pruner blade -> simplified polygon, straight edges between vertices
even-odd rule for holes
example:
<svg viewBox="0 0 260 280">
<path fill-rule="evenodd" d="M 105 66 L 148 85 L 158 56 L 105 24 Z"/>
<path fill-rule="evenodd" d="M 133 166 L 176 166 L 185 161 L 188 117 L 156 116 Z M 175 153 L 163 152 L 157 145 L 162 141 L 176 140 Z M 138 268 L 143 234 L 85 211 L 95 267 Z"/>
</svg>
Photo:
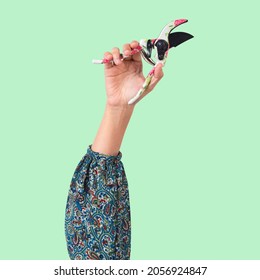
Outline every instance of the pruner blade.
<svg viewBox="0 0 260 280">
<path fill-rule="evenodd" d="M 194 37 L 194 36 L 188 33 L 184 32 L 176 32 L 169 34 L 168 39 L 169 44 L 169 48 L 176 47 Z"/>
<path fill-rule="evenodd" d="M 157 39 L 144 39 L 140 41 L 140 45 L 142 49 L 141 53 L 144 60 L 152 65 L 156 65 L 159 61 L 160 63 L 165 64 L 169 49 L 173 47 L 177 47 L 179 45 L 192 38 L 193 38 L 193 35 L 183 32 L 179 32 L 169 33 L 174 29 L 180 25 L 189 21 L 186 19 L 179 19 L 169 23 L 164 27 Z M 156 52 L 154 61 L 151 57 L 152 51 L 154 48 Z"/>
</svg>

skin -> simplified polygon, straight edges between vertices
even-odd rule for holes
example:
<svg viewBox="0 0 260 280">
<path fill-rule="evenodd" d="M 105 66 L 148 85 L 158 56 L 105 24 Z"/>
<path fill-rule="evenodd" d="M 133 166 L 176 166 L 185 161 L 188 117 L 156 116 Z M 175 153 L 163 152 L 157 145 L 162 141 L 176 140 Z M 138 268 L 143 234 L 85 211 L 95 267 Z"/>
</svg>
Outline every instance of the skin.
<svg viewBox="0 0 260 280">
<path fill-rule="evenodd" d="M 134 104 L 128 105 L 128 101 L 135 96 L 138 91 L 142 86 L 145 80 L 143 73 L 142 60 L 140 52 L 129 57 L 122 61 L 120 59 L 120 49 L 115 47 L 111 51 L 104 54 L 104 58 L 109 60 L 113 59 L 114 63 L 104 64 L 106 92 L 107 99 L 104 114 L 98 131 L 92 145 L 92 150 L 99 153 L 113 156 L 118 155 L 126 129 L 137 103 L 149 93 L 151 92 L 163 76 L 162 65 L 158 64 L 155 69 L 155 72 L 150 85 L 146 91 Z M 125 56 L 129 56 L 132 49 L 136 48 L 140 44 L 136 41 L 131 41 L 133 42 L 123 45 L 123 53 Z"/>
</svg>

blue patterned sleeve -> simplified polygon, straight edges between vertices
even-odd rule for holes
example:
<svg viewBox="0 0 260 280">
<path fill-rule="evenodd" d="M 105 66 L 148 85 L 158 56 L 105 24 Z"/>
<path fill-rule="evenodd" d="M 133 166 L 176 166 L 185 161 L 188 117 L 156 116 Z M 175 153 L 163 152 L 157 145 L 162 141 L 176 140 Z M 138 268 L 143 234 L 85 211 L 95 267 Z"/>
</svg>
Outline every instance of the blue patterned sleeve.
<svg viewBox="0 0 260 280">
<path fill-rule="evenodd" d="M 130 217 L 130 209 L 128 184 L 123 164 L 121 160 L 122 155 L 120 151 L 117 156 L 112 156 L 101 154 L 92 150 L 90 145 L 87 150 L 87 152 L 80 161 L 75 171 L 71 182 L 67 200 L 65 218 L 65 232 L 68 252 L 70 259 L 83 260 L 89 259 L 114 260 L 126 260 L 130 259 L 131 230 Z"/>
</svg>

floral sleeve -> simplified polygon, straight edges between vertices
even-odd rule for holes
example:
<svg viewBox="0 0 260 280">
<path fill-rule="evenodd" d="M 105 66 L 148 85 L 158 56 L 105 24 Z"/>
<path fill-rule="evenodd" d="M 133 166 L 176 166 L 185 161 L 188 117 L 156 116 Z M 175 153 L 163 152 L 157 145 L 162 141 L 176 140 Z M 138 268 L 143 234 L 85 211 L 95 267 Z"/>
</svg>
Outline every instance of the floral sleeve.
<svg viewBox="0 0 260 280">
<path fill-rule="evenodd" d="M 128 260 L 130 256 L 131 230 L 130 217 L 130 208 L 128 186 L 127 179 L 121 159 L 122 155 L 120 151 L 117 156 L 112 156 L 101 154 L 92 150 L 90 145 L 87 150 L 87 152 L 80 161 L 75 171 L 71 182 L 66 206 L 65 223 L 65 232 L 68 252 L 70 259 L 84 260 L 89 259 L 114 260 Z"/>
</svg>

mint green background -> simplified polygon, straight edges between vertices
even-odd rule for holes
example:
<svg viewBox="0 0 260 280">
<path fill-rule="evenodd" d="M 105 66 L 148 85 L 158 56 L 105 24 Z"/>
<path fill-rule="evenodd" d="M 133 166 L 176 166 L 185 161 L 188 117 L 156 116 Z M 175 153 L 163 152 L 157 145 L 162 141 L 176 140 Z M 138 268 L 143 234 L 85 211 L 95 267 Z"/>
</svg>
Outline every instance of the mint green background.
<svg viewBox="0 0 260 280">
<path fill-rule="evenodd" d="M 40 1 L 0 1 L 0 18 L 1 40 L 0 46 L 1 138 L 1 202 L 0 259 L 68 259 L 64 233 L 64 219 L 65 207 L 70 181 L 76 166 L 93 140 L 102 117 L 105 101 L 103 66 L 92 65 L 90 60 L 102 58 L 103 53 L 132 40 L 156 36 L 167 22 L 180 18 L 188 18 L 190 22 L 177 29 L 192 33 L 195 38 L 170 52 L 168 61 L 164 69 L 165 76 L 155 90 L 138 104 L 128 128 L 121 150 L 129 184 L 132 214 L 132 259 L 260 259 L 260 234 L 259 211 L 260 184 L 259 169 L 260 165 L 259 102 L 260 43 L 259 34 L 259 1 L 175 1 L 169 0 L 156 2 L 146 1 Z M 146 73 L 151 68 L 145 64 Z"/>
</svg>

